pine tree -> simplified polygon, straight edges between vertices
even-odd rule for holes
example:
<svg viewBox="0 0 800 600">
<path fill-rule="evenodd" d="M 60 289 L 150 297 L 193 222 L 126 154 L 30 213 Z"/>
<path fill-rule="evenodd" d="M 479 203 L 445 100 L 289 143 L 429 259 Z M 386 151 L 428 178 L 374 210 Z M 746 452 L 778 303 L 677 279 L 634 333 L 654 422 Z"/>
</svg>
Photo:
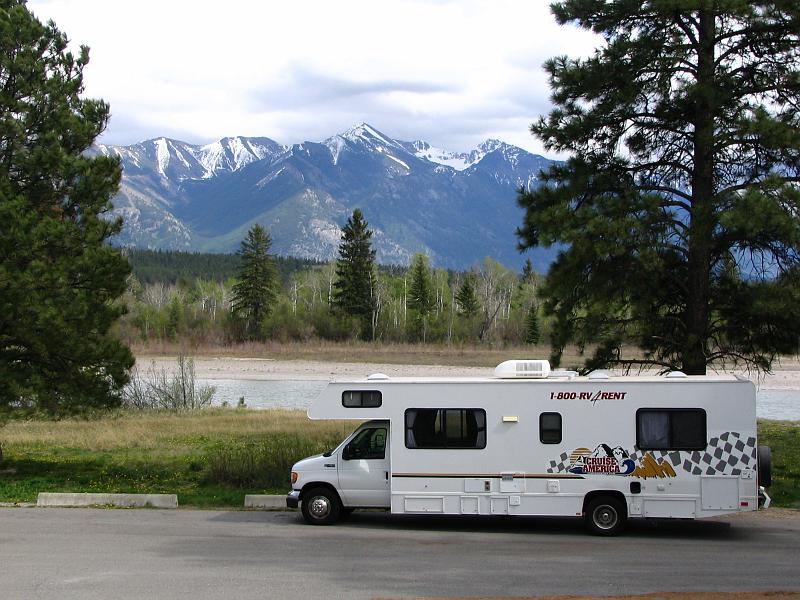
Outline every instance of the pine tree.
<svg viewBox="0 0 800 600">
<path fill-rule="evenodd" d="M 336 280 L 334 284 L 333 306 L 345 314 L 357 317 L 360 323 L 362 338 L 374 339 L 375 283 L 375 252 L 371 247 L 371 238 L 373 234 L 364 218 L 360 209 L 355 209 L 342 230 L 341 241 L 339 248 L 339 258 L 336 265 Z"/>
<path fill-rule="evenodd" d="M 121 230 L 121 220 L 110 216 L 112 196 L 116 193 L 122 175 L 118 159 L 101 156 L 90 157 L 86 153 L 107 124 L 110 106 L 99 100 L 83 99 L 83 70 L 88 62 L 88 48 L 82 46 L 77 56 L 67 50 L 67 38 L 52 22 L 44 25 L 31 14 L 22 0 L 0 0 L 0 225 L 0 418 L 9 411 L 27 408 L 57 414 L 118 404 L 134 360 L 131 352 L 108 332 L 125 309 L 117 300 L 124 293 L 130 268 L 127 262 L 107 241 Z"/>
<path fill-rule="evenodd" d="M 525 263 L 523 267 L 521 278 L 520 285 L 523 285 L 532 281 L 535 275 L 532 263 L 530 259 L 531 258 L 527 258 Z"/>
<path fill-rule="evenodd" d="M 465 317 L 470 318 L 477 314 L 480 307 L 475 287 L 475 278 L 472 273 L 468 273 L 459 288 L 455 298 L 459 310 Z"/>
<path fill-rule="evenodd" d="M 426 341 L 428 317 L 433 307 L 433 298 L 430 269 L 427 257 L 423 253 L 418 253 L 413 256 L 410 272 L 411 281 L 408 296 L 408 306 L 413 312 L 415 325 L 421 330 L 423 342 Z"/>
<path fill-rule="evenodd" d="M 526 212 L 519 234 L 521 248 L 558 244 L 564 247 L 541 289 L 546 314 L 554 315 L 554 360 L 557 364 L 566 343 L 598 348 L 585 369 L 611 365 L 632 366 L 645 364 L 702 375 L 713 361 L 741 362 L 768 371 L 776 354 L 796 352 L 800 335 L 800 190 L 800 3 L 786 0 L 756 1 L 609 2 L 605 0 L 567 0 L 551 5 L 557 20 L 589 29 L 605 38 L 601 47 L 587 60 L 556 57 L 547 62 L 555 109 L 530 127 L 547 148 L 573 157 L 550 168 L 539 189 L 520 193 L 519 203 Z M 625 354 L 633 344 L 644 350 L 644 358 Z M 729 260 L 739 265 L 738 277 L 723 267 Z"/>
<path fill-rule="evenodd" d="M 277 276 L 272 258 L 269 253 L 272 241 L 268 232 L 260 224 L 255 224 L 248 232 L 247 237 L 242 241 L 240 249 L 237 253 L 241 261 L 237 280 L 232 289 L 231 310 L 234 316 L 243 323 L 245 336 L 252 339 L 260 339 L 264 322 L 271 312 L 273 303 L 277 293 Z"/>
<path fill-rule="evenodd" d="M 540 330 L 538 312 L 538 307 L 536 304 L 532 304 L 528 310 L 525 323 L 525 340 L 527 344 L 535 345 L 539 343 L 540 339 Z"/>
</svg>

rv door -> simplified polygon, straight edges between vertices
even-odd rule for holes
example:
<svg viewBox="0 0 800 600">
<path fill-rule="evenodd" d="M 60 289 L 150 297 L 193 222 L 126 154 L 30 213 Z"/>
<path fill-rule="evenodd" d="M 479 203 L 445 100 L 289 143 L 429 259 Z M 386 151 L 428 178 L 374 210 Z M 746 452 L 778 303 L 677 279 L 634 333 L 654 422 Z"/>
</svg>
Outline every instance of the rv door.
<svg viewBox="0 0 800 600">
<path fill-rule="evenodd" d="M 390 507 L 390 502 L 388 428 L 388 423 L 365 425 L 342 450 L 338 463 L 339 486 L 345 507 Z"/>
</svg>

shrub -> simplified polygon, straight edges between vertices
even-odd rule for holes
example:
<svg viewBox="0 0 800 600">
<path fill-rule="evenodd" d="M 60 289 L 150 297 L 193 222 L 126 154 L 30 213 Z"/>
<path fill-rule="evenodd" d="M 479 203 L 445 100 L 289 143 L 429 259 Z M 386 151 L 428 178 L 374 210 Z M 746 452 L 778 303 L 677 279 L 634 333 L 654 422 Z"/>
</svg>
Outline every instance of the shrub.
<svg viewBox="0 0 800 600">
<path fill-rule="evenodd" d="M 213 482 L 248 488 L 275 489 L 289 486 L 290 470 L 294 463 L 303 458 L 323 452 L 337 445 L 341 441 L 338 437 L 328 436 L 321 439 L 285 434 L 277 434 L 257 440 L 238 440 L 217 444 L 208 452 L 206 468 L 207 478 Z"/>
<path fill-rule="evenodd" d="M 212 386 L 197 386 L 193 359 L 180 355 L 176 372 L 170 375 L 163 368 L 158 370 L 153 362 L 146 376 L 141 376 L 138 372 L 134 372 L 130 382 L 123 392 L 122 403 L 124 407 L 140 410 L 152 409 L 181 410 L 191 410 L 210 407 L 216 388 Z"/>
</svg>

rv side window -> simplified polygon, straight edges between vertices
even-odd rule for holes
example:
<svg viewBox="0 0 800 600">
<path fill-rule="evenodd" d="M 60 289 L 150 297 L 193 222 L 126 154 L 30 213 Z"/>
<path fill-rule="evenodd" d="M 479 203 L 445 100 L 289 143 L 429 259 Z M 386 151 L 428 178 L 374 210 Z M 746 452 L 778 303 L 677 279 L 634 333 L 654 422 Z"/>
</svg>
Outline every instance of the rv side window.
<svg viewBox="0 0 800 600">
<path fill-rule="evenodd" d="M 637 413 L 637 447 L 642 450 L 698 450 L 703 449 L 707 446 L 706 413 L 701 409 L 639 409 Z"/>
<path fill-rule="evenodd" d="M 347 446 L 348 459 L 384 459 L 387 432 L 386 428 L 370 428 L 363 430 L 352 439 Z"/>
<path fill-rule="evenodd" d="M 482 409 L 407 409 L 405 413 L 405 423 L 406 427 L 405 444 L 408 449 L 482 449 L 486 447 L 486 412 Z"/>
<path fill-rule="evenodd" d="M 557 444 L 562 442 L 562 418 L 560 413 L 552 412 L 540 413 L 540 442 L 546 444 Z"/>
<path fill-rule="evenodd" d="M 342 393 L 342 403 L 343 407 L 352 408 L 371 408 L 380 407 L 382 404 L 382 395 L 380 391 L 374 391 L 346 391 Z"/>
</svg>

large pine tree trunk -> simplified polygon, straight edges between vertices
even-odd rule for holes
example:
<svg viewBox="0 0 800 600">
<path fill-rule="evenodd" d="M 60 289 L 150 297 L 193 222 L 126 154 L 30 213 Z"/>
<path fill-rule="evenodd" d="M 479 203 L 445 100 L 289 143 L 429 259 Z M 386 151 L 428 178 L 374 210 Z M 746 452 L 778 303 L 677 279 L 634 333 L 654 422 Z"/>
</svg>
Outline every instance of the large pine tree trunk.
<svg viewBox="0 0 800 600">
<path fill-rule="evenodd" d="M 711 247 L 715 224 L 714 193 L 714 49 L 715 25 L 714 15 L 707 11 L 700 11 L 698 33 L 698 83 L 694 129 L 694 166 L 692 178 L 692 204 L 691 221 L 689 226 L 687 298 L 685 316 L 686 336 L 682 359 L 683 372 L 693 375 L 704 375 L 706 371 L 706 341 L 708 336 L 711 259 Z"/>
</svg>

